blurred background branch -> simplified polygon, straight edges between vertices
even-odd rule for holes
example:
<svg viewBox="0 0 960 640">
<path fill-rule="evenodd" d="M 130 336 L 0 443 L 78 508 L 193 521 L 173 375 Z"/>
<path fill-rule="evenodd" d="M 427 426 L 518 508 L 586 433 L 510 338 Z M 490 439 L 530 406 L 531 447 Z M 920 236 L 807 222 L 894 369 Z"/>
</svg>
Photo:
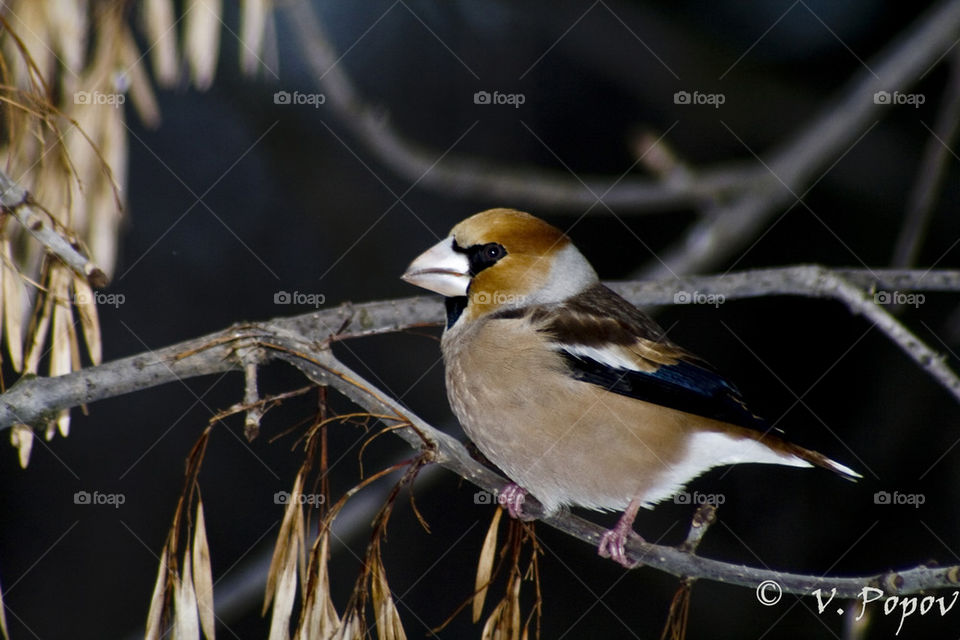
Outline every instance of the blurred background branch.
<svg viewBox="0 0 960 640">
<path fill-rule="evenodd" d="M 821 114 L 795 132 L 787 142 L 762 155 L 746 146 L 753 159 L 714 168 L 693 168 L 683 172 L 678 180 L 634 177 L 626 174 L 602 177 L 514 166 L 425 149 L 406 139 L 391 123 L 387 112 L 365 101 L 353 83 L 309 1 L 295 0 L 285 10 L 317 84 L 350 132 L 396 172 L 424 186 L 463 197 L 480 196 L 524 206 L 578 214 L 602 204 L 604 208 L 637 214 L 692 205 L 702 210 L 702 217 L 677 244 L 636 276 L 651 278 L 708 271 L 758 236 L 785 203 L 800 203 L 814 177 L 840 158 L 875 122 L 876 116 L 888 106 L 874 98 L 878 91 L 905 91 L 953 47 L 960 24 L 960 2 L 953 0 L 937 5 L 854 76 L 842 90 L 819 110 Z M 637 164 L 658 145 L 670 146 L 657 138 L 639 150 Z"/>
</svg>

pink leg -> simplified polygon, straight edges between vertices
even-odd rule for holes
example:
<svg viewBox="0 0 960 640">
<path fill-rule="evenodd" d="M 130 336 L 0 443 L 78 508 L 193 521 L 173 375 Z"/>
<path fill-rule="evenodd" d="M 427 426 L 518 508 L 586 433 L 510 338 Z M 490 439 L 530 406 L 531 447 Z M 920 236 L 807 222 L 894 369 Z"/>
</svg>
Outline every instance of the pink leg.
<svg viewBox="0 0 960 640">
<path fill-rule="evenodd" d="M 634 532 L 632 526 L 642 502 L 638 496 L 631 501 L 616 525 L 602 536 L 598 549 L 598 554 L 602 557 L 609 558 L 628 568 L 635 568 L 640 563 L 632 563 L 626 558 L 625 546 L 627 539 L 632 538 L 640 541 L 644 540 Z"/>
<path fill-rule="evenodd" d="M 507 510 L 510 516 L 517 519 L 528 521 L 534 519 L 525 515 L 522 510 L 523 503 L 528 492 L 517 484 L 511 482 L 502 489 L 498 496 L 498 503 Z"/>
</svg>

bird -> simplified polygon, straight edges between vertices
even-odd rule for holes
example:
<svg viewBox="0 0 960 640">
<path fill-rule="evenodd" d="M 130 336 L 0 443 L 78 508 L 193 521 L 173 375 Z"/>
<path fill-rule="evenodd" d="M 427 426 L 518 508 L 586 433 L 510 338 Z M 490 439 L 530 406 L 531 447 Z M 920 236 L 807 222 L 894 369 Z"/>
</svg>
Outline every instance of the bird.
<svg viewBox="0 0 960 640">
<path fill-rule="evenodd" d="M 737 387 L 703 359 L 674 343 L 651 317 L 601 283 L 594 268 L 563 231 L 536 216 L 512 209 L 498 208 L 477 213 L 456 224 L 447 236 L 414 259 L 400 278 L 445 297 L 446 323 L 441 340 L 448 402 L 468 438 L 510 481 L 497 498 L 513 517 L 523 517 L 523 498 L 532 493 L 548 515 L 568 506 L 623 513 L 615 525 L 600 538 L 598 553 L 627 567 L 634 566 L 626 554 L 627 540 L 643 538 L 632 529 L 640 508 L 649 508 L 681 492 L 689 482 L 711 468 L 745 462 L 825 468 L 853 481 L 862 476 L 850 468 L 774 435 L 769 424 L 749 408 Z"/>
</svg>

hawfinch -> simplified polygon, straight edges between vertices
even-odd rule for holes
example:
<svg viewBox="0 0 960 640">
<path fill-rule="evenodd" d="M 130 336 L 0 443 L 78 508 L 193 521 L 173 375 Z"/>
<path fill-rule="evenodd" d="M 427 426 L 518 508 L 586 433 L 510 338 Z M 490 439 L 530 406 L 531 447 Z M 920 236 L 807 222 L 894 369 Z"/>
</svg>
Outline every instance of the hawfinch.
<svg viewBox="0 0 960 640">
<path fill-rule="evenodd" d="M 565 505 L 624 512 L 617 524 L 600 540 L 599 553 L 629 567 L 624 548 L 639 507 L 649 507 L 678 493 L 688 482 L 715 466 L 756 462 L 800 467 L 821 466 L 853 480 L 860 475 L 818 453 L 771 436 L 768 424 L 748 408 L 736 387 L 703 360 L 670 341 L 651 318 L 600 283 L 594 269 L 563 232 L 534 216 L 510 209 L 491 209 L 459 222 L 447 237 L 415 259 L 401 278 L 446 297 L 447 323 L 441 342 L 449 402 L 463 428 L 482 453 L 513 481 L 499 498 L 514 517 L 520 517 L 523 497 L 529 491 L 549 513 Z"/>
</svg>

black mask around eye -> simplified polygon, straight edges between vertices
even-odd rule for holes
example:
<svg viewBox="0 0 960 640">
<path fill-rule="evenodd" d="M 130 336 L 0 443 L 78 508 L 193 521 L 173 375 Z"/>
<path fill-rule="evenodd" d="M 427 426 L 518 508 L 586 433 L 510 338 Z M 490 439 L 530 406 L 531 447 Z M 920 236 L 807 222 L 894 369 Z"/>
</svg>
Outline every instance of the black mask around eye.
<svg viewBox="0 0 960 640">
<path fill-rule="evenodd" d="M 470 275 L 474 276 L 485 269 L 495 264 L 507 255 L 507 251 L 501 244 L 493 242 L 484 244 L 478 244 L 465 248 L 460 247 L 454 240 L 453 250 L 464 254 L 468 257 Z"/>
</svg>

